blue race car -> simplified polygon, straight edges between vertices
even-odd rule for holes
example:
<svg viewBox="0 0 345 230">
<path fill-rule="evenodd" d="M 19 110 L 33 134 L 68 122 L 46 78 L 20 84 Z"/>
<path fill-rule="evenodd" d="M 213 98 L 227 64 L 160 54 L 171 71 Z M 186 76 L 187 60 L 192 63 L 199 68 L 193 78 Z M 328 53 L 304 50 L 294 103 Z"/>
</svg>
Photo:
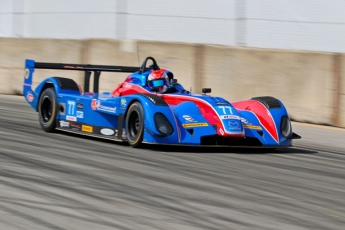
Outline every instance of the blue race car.
<svg viewBox="0 0 345 230">
<path fill-rule="evenodd" d="M 171 71 L 159 67 L 155 59 L 148 56 L 140 67 L 95 65 L 56 63 L 44 63 L 26 59 L 25 63 L 24 90 L 24 95 L 27 101 L 38 113 L 40 125 L 44 131 L 51 132 L 58 130 L 114 140 L 114 141 L 127 142 L 133 147 L 140 147 L 143 143 L 152 144 L 175 145 L 210 146 L 255 147 L 264 147 L 275 148 L 292 146 L 292 139 L 300 139 L 298 135 L 292 132 L 290 120 L 286 109 L 281 101 L 272 97 L 255 97 L 248 100 L 231 103 L 220 97 L 209 96 L 211 88 L 202 88 L 202 94 L 191 93 L 178 83 Z M 51 69 L 85 71 L 83 90 L 73 79 L 59 77 L 50 77 L 41 82 L 34 91 L 32 87 L 32 80 L 35 69 Z M 112 92 L 99 92 L 99 79 L 101 71 L 114 72 L 125 72 L 132 73 Z M 93 91 L 90 91 L 90 76 L 93 71 Z"/>
</svg>

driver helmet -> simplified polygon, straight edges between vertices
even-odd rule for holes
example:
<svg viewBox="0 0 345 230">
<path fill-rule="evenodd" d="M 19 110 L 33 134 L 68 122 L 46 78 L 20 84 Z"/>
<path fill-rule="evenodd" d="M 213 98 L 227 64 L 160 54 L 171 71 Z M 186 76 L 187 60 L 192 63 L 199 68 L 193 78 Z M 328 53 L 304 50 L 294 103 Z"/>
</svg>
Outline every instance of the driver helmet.
<svg viewBox="0 0 345 230">
<path fill-rule="evenodd" d="M 158 93 L 164 93 L 168 90 L 169 80 L 169 79 L 166 73 L 166 70 L 162 69 L 158 70 L 151 70 L 150 74 L 148 76 L 147 85 L 148 85 L 150 89 L 157 88 L 159 89 Z"/>
</svg>

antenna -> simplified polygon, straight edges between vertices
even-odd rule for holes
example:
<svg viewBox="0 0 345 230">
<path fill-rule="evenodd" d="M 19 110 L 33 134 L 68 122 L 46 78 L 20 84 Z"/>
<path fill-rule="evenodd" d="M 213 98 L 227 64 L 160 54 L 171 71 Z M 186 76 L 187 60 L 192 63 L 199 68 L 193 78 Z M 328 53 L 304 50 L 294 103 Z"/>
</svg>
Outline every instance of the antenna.
<svg viewBox="0 0 345 230">
<path fill-rule="evenodd" d="M 137 48 L 138 62 L 138 66 L 140 66 L 140 61 L 139 52 L 139 48 L 137 44 Z"/>
</svg>

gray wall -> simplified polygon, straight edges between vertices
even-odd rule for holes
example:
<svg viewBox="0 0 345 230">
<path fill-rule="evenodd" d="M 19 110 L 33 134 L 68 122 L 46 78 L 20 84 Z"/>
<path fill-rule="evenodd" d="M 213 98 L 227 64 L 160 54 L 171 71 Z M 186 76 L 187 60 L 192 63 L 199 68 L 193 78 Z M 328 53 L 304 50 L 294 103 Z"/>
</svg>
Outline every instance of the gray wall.
<svg viewBox="0 0 345 230">
<path fill-rule="evenodd" d="M 345 52 L 345 1 L 341 0 L 318 1 L 312 0 L 212 0 L 111 0 L 51 0 L 47 1 L 39 0 L 0 0 L 0 37 L 52 38 L 73 39 L 98 38 L 125 39 L 192 43 L 269 48 L 337 52 Z"/>
</svg>

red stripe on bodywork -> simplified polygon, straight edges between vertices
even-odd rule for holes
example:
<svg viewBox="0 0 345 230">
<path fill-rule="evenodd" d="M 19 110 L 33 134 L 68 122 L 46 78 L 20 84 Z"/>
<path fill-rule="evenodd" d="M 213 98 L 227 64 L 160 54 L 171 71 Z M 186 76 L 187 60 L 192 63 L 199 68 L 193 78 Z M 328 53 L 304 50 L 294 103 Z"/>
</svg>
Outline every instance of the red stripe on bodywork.
<svg viewBox="0 0 345 230">
<path fill-rule="evenodd" d="M 255 100 L 245 100 L 247 101 L 233 102 L 232 104 L 236 109 L 245 110 L 249 111 L 255 114 L 259 120 L 259 121 L 276 142 L 279 142 L 279 139 L 277 129 L 275 123 L 271 114 L 267 108 L 261 103 Z"/>
<path fill-rule="evenodd" d="M 183 102 L 187 102 L 190 101 L 196 104 L 204 118 L 212 125 L 216 125 L 217 127 L 216 131 L 218 135 L 224 136 L 239 137 L 244 137 L 244 133 L 242 134 L 234 134 L 228 133 L 226 132 L 220 119 L 214 108 L 207 102 L 199 98 L 196 98 L 192 96 L 176 95 L 174 95 L 164 94 L 163 97 L 165 101 L 169 104 L 173 105 L 177 105 Z"/>
</svg>

